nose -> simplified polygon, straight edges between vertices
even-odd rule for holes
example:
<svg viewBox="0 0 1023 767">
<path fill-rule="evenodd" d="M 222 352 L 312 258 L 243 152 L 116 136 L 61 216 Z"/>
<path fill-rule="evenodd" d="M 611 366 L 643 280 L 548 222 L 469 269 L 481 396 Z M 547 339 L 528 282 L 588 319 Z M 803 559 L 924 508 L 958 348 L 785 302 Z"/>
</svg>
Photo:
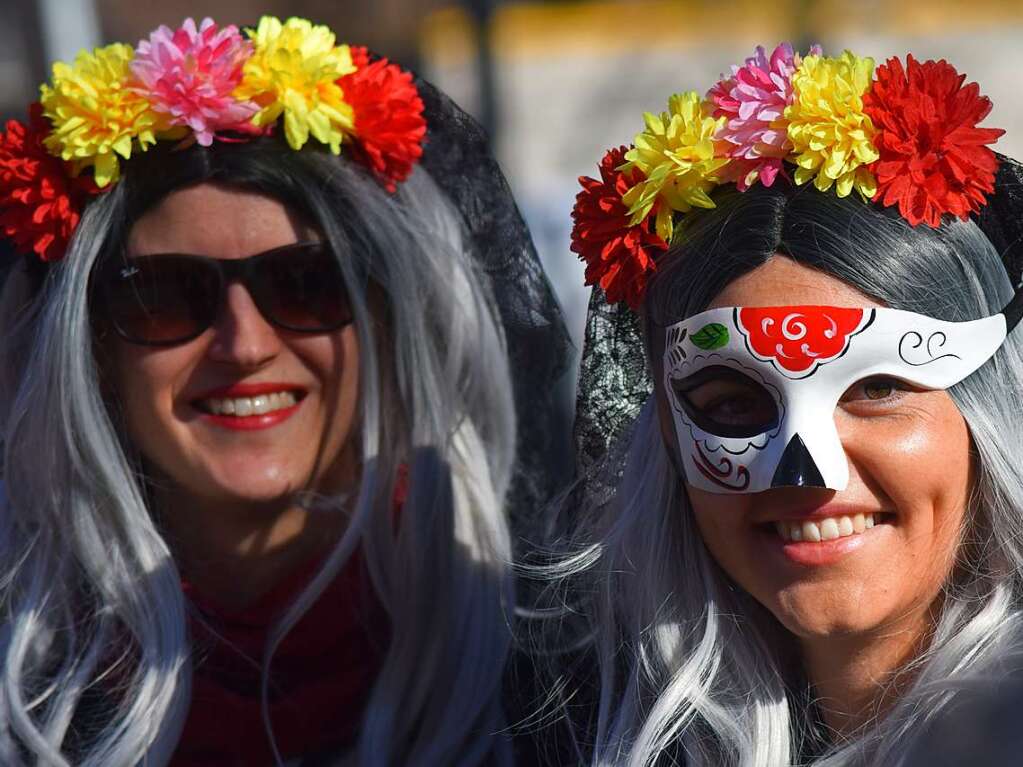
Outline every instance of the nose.
<svg viewBox="0 0 1023 767">
<path fill-rule="evenodd" d="M 788 486 L 805 487 L 827 487 L 820 471 L 799 435 L 795 434 L 791 438 L 782 455 L 772 479 L 771 488 Z"/>
<path fill-rule="evenodd" d="M 226 286 L 224 300 L 218 317 L 213 326 L 214 336 L 208 351 L 209 357 L 216 361 L 248 368 L 259 368 L 277 356 L 281 349 L 282 341 L 276 330 L 263 316 L 246 288 L 241 283 L 231 283 Z"/>
</svg>

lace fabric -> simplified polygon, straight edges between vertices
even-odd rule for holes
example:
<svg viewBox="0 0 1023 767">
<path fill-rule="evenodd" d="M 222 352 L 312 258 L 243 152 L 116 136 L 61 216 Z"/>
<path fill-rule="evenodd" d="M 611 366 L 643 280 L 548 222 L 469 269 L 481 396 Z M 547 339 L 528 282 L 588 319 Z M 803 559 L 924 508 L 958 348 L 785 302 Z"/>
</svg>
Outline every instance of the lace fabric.
<svg viewBox="0 0 1023 767">
<path fill-rule="evenodd" d="M 644 403 L 653 390 L 653 383 L 647 367 L 640 317 L 624 303 L 608 304 L 600 287 L 594 287 L 589 301 L 577 397 L 574 436 L 580 473 L 587 473 L 602 460 L 612 445 L 636 419 Z"/>
<path fill-rule="evenodd" d="M 421 164 L 461 213 L 473 258 L 488 280 L 506 335 L 518 423 L 518 462 L 509 502 L 513 522 L 530 527 L 543 504 L 565 479 L 554 475 L 549 468 L 558 463 L 552 452 L 557 449 L 555 383 L 566 372 L 573 348 L 557 299 L 543 270 L 533 241 L 501 170 L 490 151 L 489 142 L 481 126 L 436 87 L 419 77 L 415 83 L 424 102 L 428 128 Z"/>
<path fill-rule="evenodd" d="M 995 192 L 975 219 L 1001 255 L 1014 287 L 1023 282 L 1023 164 L 998 153 L 999 165 L 995 182 Z"/>
</svg>

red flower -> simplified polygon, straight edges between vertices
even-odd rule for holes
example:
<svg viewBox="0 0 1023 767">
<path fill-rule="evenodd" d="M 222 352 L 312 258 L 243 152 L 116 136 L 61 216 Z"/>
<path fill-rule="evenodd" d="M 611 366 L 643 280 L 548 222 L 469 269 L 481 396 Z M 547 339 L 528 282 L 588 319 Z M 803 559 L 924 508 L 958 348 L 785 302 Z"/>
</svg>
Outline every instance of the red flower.
<svg viewBox="0 0 1023 767">
<path fill-rule="evenodd" d="M 624 299 L 632 309 L 638 309 L 643 299 L 649 274 L 656 270 L 655 256 L 667 249 L 667 243 L 654 232 L 653 223 L 656 213 L 656 205 L 640 224 L 630 225 L 630 217 L 622 198 L 625 192 L 643 178 L 642 173 L 635 169 L 627 173 L 616 169 L 625 162 L 624 155 L 628 147 L 610 149 L 600 163 L 601 180 L 585 177 L 579 179 L 583 189 L 577 196 L 572 216 L 574 222 L 571 247 L 586 263 L 585 285 L 599 284 L 604 291 L 608 302 L 615 303 Z"/>
<path fill-rule="evenodd" d="M 20 251 L 33 252 L 44 261 L 54 261 L 62 258 L 71 235 L 78 223 L 81 210 L 89 194 L 99 192 L 88 177 L 72 178 L 68 164 L 49 154 L 42 144 L 42 139 L 51 132 L 52 126 L 44 116 L 39 102 L 30 105 L 28 126 L 16 120 L 7 121 L 6 132 L 0 135 L 0 228 Z"/>
<path fill-rule="evenodd" d="M 923 222 L 938 228 L 942 214 L 950 213 L 964 220 L 986 204 L 985 196 L 993 191 L 997 160 L 993 152 L 985 145 L 993 143 L 1005 131 L 975 127 L 991 110 L 991 101 L 980 95 L 977 83 L 963 85 L 965 78 L 944 60 L 919 63 L 910 55 L 907 59 L 907 70 L 896 57 L 878 67 L 874 84 L 864 98 L 864 107 L 878 131 L 874 141 L 881 157 L 869 167 L 877 177 L 878 187 L 874 200 L 889 206 L 899 204 L 900 214 L 914 226 Z"/>
<path fill-rule="evenodd" d="M 370 63 L 367 50 L 362 47 L 352 47 L 351 52 L 356 71 L 339 79 L 338 83 L 343 90 L 345 101 L 352 106 L 355 114 L 354 128 L 358 143 L 356 153 L 359 160 L 369 167 L 389 191 L 395 191 L 397 183 L 405 180 L 422 154 L 422 142 L 426 132 L 426 123 L 423 115 L 424 105 L 413 82 L 411 74 L 382 58 Z"/>
</svg>

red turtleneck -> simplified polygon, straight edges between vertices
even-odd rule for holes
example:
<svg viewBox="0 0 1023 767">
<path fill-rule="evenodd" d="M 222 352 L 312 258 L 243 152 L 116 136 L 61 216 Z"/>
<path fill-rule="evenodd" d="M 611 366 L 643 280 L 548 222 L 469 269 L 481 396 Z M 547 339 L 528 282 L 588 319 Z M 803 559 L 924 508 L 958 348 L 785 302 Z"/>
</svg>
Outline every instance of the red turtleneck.
<svg viewBox="0 0 1023 767">
<path fill-rule="evenodd" d="M 272 660 L 269 690 L 269 711 L 277 746 L 283 760 L 340 749 L 352 744 L 386 649 L 388 629 L 385 613 L 374 594 L 361 557 L 355 555 L 280 644 Z M 246 610 L 232 612 L 219 609 L 187 582 L 182 585 L 197 614 L 190 619 L 194 670 L 192 700 L 182 737 L 170 767 L 257 767 L 274 764 L 273 753 L 262 720 L 260 701 L 260 662 L 271 627 L 323 564 L 319 559 L 290 576 Z"/>
</svg>

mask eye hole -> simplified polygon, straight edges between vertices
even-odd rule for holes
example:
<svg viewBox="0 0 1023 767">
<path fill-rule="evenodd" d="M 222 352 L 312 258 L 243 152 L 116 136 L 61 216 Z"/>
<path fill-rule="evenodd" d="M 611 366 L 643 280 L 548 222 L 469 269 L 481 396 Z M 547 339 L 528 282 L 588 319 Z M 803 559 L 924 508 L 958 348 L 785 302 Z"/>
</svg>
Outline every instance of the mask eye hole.
<svg viewBox="0 0 1023 767">
<path fill-rule="evenodd" d="M 742 438 L 757 436 L 775 428 L 778 422 L 778 409 L 774 398 L 763 385 L 743 373 L 728 367 L 716 365 L 704 368 L 685 378 L 673 381 L 672 385 L 679 403 L 694 424 L 703 430 L 716 436 Z"/>
</svg>

